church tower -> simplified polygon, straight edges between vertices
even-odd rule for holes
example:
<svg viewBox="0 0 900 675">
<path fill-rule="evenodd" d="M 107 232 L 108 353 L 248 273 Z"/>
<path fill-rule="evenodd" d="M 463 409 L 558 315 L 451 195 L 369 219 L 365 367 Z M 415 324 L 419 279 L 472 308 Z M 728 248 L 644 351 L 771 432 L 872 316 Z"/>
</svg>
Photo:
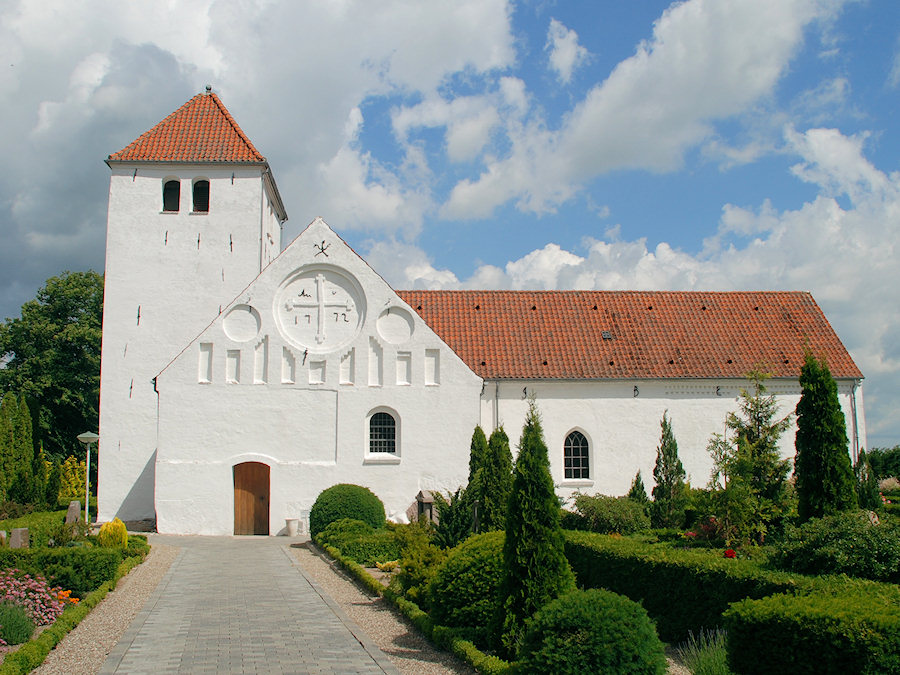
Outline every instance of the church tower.
<svg viewBox="0 0 900 675">
<path fill-rule="evenodd" d="M 170 115 L 106 161 L 111 170 L 107 232 L 101 374 L 98 520 L 107 521 L 116 517 L 129 521 L 153 519 L 157 421 L 156 375 L 240 293 L 280 252 L 282 223 L 288 218 L 267 162 L 250 141 L 209 86 Z"/>
</svg>

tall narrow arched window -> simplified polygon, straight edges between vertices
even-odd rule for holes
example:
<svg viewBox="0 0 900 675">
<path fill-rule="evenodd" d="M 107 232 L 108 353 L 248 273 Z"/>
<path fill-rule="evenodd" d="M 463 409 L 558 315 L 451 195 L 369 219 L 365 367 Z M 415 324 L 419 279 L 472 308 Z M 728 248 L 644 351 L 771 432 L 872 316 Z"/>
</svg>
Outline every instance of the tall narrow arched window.
<svg viewBox="0 0 900 675">
<path fill-rule="evenodd" d="M 176 180 L 169 180 L 164 183 L 163 190 L 163 212 L 178 212 L 180 207 L 180 181 Z"/>
<path fill-rule="evenodd" d="M 371 417 L 369 423 L 369 453 L 387 453 L 396 454 L 397 449 L 396 440 L 396 420 L 392 415 L 386 412 L 376 412 Z"/>
<path fill-rule="evenodd" d="M 208 180 L 198 180 L 193 183 L 193 212 L 209 212 L 210 185 Z"/>
<path fill-rule="evenodd" d="M 576 430 L 571 432 L 565 439 L 564 448 L 564 475 L 565 479 L 590 479 L 589 462 L 589 444 L 587 439 L 584 434 Z"/>
</svg>

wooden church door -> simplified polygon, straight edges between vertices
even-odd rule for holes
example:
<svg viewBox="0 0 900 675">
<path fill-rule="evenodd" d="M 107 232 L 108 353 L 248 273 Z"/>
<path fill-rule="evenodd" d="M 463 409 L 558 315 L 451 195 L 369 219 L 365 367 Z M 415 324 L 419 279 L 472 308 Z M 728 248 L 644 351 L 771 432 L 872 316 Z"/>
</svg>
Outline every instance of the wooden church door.
<svg viewBox="0 0 900 675">
<path fill-rule="evenodd" d="M 269 502 L 270 468 L 267 464 L 256 462 L 247 462 L 233 466 L 234 490 L 234 535 L 269 535 Z"/>
</svg>

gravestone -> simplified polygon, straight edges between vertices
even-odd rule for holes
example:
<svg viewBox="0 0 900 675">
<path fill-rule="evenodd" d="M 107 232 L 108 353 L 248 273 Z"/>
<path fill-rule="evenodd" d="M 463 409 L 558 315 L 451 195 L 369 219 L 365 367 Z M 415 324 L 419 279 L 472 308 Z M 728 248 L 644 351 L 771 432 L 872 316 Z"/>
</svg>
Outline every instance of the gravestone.
<svg viewBox="0 0 900 675">
<path fill-rule="evenodd" d="M 80 519 L 82 510 L 81 505 L 79 500 L 72 500 L 69 505 L 65 519 L 65 524 L 77 523 Z"/>
<path fill-rule="evenodd" d="M 15 528 L 11 530 L 10 543 L 10 548 L 14 549 L 23 548 L 29 548 L 29 532 L 28 528 Z"/>
</svg>

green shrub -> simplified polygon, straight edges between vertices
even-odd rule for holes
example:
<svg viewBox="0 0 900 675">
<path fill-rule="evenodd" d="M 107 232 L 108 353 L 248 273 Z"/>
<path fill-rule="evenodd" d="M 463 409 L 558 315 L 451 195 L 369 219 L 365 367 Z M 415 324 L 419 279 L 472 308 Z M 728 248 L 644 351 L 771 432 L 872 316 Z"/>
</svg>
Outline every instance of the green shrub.
<svg viewBox="0 0 900 675">
<path fill-rule="evenodd" d="M 40 575 L 66 590 L 72 590 L 74 596 L 82 598 L 105 582 L 114 578 L 118 566 L 124 558 L 123 550 L 85 547 L 76 548 L 0 549 L 0 569 L 13 567 L 32 575 Z"/>
<path fill-rule="evenodd" d="M 320 493 L 311 509 L 309 517 L 310 533 L 313 537 L 323 530 L 330 523 L 343 518 L 350 518 L 360 520 L 370 525 L 376 529 L 383 528 L 386 521 L 384 507 L 380 499 L 367 488 L 361 486 L 349 484 L 339 484 L 328 488 Z"/>
<path fill-rule="evenodd" d="M 629 534 L 648 530 L 650 526 L 650 520 L 643 505 L 636 501 L 627 497 L 614 497 L 603 495 L 593 495 L 577 494 L 574 500 L 574 504 L 578 512 L 585 520 L 587 530 L 607 534 L 613 533 L 622 534 Z"/>
<path fill-rule="evenodd" d="M 448 554 L 447 559 L 438 571 L 430 587 L 430 591 L 433 608 L 432 613 L 435 623 L 449 626 L 470 627 L 479 632 L 479 640 L 483 645 L 486 638 L 485 630 L 490 624 L 496 611 L 499 600 L 499 589 L 502 577 L 504 534 L 501 530 L 472 536 Z"/>
<path fill-rule="evenodd" d="M 666 662 L 663 646 L 647 613 L 640 605 L 622 596 L 605 590 L 590 589 L 572 591 L 552 601 L 537 612 L 527 625 L 520 653 L 520 667 L 523 672 L 538 675 L 581 675 L 585 673 L 609 673 L 662 674 L 666 672 Z"/>
<path fill-rule="evenodd" d="M 392 579 L 393 586 L 405 597 L 427 611 L 431 606 L 429 586 L 436 575 L 438 570 L 447 557 L 449 553 L 432 542 L 433 529 L 424 522 L 395 527 L 395 532 L 401 548 L 399 572 Z"/>
<path fill-rule="evenodd" d="M 103 524 L 100 529 L 98 537 L 98 541 L 101 547 L 110 548 L 127 548 L 128 536 L 126 526 L 117 516 L 114 520 Z"/>
<path fill-rule="evenodd" d="M 563 530 L 588 530 L 588 524 L 585 518 L 581 514 L 562 508 L 564 509 L 560 509 L 560 525 Z"/>
<path fill-rule="evenodd" d="M 0 639 L 11 645 L 20 644 L 30 639 L 34 631 L 35 626 L 24 608 L 18 605 L 4 603 L 0 605 Z"/>
<path fill-rule="evenodd" d="M 811 580 L 795 575 L 763 569 L 756 563 L 745 559 L 725 559 L 721 550 L 689 549 L 675 549 L 663 544 L 648 544 L 635 539 L 583 532 L 566 532 L 566 555 L 576 575 L 579 588 L 605 588 L 640 602 L 657 623 L 659 634 L 665 641 L 676 642 L 687 639 L 689 632 L 721 625 L 721 615 L 731 603 L 748 597 L 757 598 L 780 592 L 791 592 L 800 587 L 809 586 Z"/>
<path fill-rule="evenodd" d="M 375 530 L 368 524 L 362 521 L 348 518 L 344 518 L 331 523 L 316 537 L 316 541 L 321 544 L 331 546 L 341 551 L 344 556 L 351 559 L 364 566 L 374 566 L 376 562 L 383 562 L 397 559 L 400 554 L 400 545 L 393 532 L 386 530 Z"/>
<path fill-rule="evenodd" d="M 737 673 L 796 674 L 900 673 L 900 589 L 893 585 L 848 580 L 844 578 L 817 583 L 817 590 L 805 596 L 780 594 L 765 598 L 738 602 L 724 615 L 730 665 Z"/>
<path fill-rule="evenodd" d="M 819 519 L 811 519 L 798 528 L 790 528 L 785 536 L 785 540 L 777 549 L 772 562 L 781 569 L 813 575 L 818 574 L 844 573 L 851 576 L 881 581 L 900 582 L 900 527 L 895 522 L 887 520 L 879 525 L 873 525 L 865 512 L 850 512 Z"/>
<path fill-rule="evenodd" d="M 435 526 L 434 541 L 438 546 L 448 549 L 458 545 L 473 533 L 473 505 L 470 491 L 460 488 L 454 493 L 449 493 L 446 498 L 439 492 L 433 493 L 435 507 L 438 517 L 438 522 Z"/>
</svg>

